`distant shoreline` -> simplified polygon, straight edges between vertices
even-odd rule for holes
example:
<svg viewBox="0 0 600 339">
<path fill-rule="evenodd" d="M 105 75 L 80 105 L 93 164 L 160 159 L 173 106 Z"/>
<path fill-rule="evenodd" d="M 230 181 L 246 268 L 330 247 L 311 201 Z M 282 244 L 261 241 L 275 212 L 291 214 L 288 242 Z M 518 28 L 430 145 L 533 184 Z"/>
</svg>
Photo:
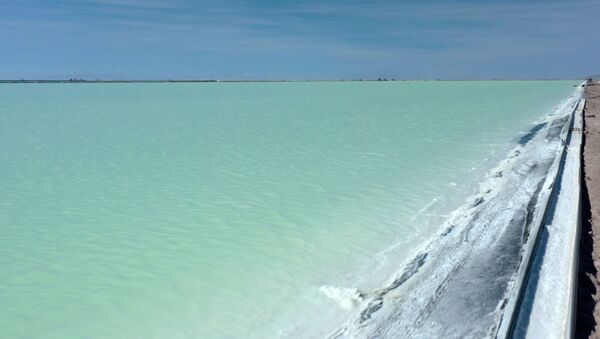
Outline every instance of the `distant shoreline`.
<svg viewBox="0 0 600 339">
<path fill-rule="evenodd" d="M 462 79 L 397 79 L 380 78 L 376 79 L 321 79 L 311 80 L 307 79 L 297 80 L 263 80 L 259 79 L 253 80 L 219 80 L 215 79 L 165 80 L 105 80 L 63 79 L 53 80 L 31 79 L 24 79 L 16 80 L 12 79 L 6 80 L 0 80 L 0 84 L 5 83 L 217 83 L 221 82 L 226 83 L 249 83 L 272 82 L 396 82 L 439 81 L 515 81 L 548 81 L 571 80 L 582 80 L 580 79 L 548 78 L 548 79 Z"/>
</svg>

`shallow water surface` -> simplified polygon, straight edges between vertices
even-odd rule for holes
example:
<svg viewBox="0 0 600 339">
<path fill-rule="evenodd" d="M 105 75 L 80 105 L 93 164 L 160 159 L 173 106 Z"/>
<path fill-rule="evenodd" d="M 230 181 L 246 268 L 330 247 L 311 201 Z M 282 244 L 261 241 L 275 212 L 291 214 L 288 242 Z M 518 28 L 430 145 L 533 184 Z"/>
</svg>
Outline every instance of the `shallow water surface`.
<svg viewBox="0 0 600 339">
<path fill-rule="evenodd" d="M 401 263 L 438 232 L 449 212 L 461 205 L 488 171 L 515 145 L 529 141 L 526 133 L 573 90 L 574 81 L 510 81 L 502 82 L 381 82 L 124 84 L 0 84 L 0 96 L 0 268 L 0 337 L 95 338 L 273 337 L 304 334 L 325 335 L 355 310 L 360 301 L 353 289 L 371 289 L 379 286 L 401 268 Z"/>
</svg>

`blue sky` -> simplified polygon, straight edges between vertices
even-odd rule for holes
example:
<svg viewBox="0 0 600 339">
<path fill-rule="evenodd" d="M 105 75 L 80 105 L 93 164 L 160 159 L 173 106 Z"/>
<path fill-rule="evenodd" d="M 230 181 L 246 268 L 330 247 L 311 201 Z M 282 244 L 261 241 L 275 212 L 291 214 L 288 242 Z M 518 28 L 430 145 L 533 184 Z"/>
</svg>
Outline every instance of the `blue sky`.
<svg viewBox="0 0 600 339">
<path fill-rule="evenodd" d="M 300 0 L 296 1 L 172 0 L 0 0 L 0 79 L 46 79 L 79 77 L 89 79 L 177 79 L 192 78 L 235 79 L 404 78 L 579 78 L 591 74 L 600 74 L 600 0 L 532 1 L 410 1 Z"/>
</svg>

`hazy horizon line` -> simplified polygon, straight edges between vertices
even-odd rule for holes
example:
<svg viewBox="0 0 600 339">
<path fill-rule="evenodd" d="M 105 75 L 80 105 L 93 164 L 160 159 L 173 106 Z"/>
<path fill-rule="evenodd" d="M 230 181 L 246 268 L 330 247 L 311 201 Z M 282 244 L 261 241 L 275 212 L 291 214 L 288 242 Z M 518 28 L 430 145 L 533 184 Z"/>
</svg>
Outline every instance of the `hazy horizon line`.
<svg viewBox="0 0 600 339">
<path fill-rule="evenodd" d="M 560 77 L 536 78 L 514 78 L 508 77 L 504 78 L 500 77 L 496 78 L 395 78 L 391 77 L 365 78 L 351 78 L 347 79 L 343 78 L 338 79 L 334 78 L 310 79 L 222 79 L 180 78 L 134 79 L 90 79 L 80 78 L 58 79 L 0 79 L 0 83 L 137 83 L 153 83 L 162 82 L 160 83 L 178 82 L 182 83 L 187 82 L 374 82 L 407 81 L 541 81 L 564 80 L 584 80 L 590 78 L 597 78 L 600 76 L 585 76 L 572 78 Z"/>
</svg>

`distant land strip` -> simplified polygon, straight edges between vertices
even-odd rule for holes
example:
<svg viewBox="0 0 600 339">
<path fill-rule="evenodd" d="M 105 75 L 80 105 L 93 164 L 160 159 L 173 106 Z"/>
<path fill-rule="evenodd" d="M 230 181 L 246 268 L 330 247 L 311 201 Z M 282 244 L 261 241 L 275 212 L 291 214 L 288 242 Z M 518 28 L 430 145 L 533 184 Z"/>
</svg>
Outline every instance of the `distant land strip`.
<svg viewBox="0 0 600 339">
<path fill-rule="evenodd" d="M 483 79 L 404 79 L 386 78 L 364 79 L 281 79 L 279 80 L 275 79 L 271 80 L 265 79 L 243 80 L 194 79 L 170 79 L 138 80 L 134 79 L 128 80 L 106 80 L 98 79 L 94 80 L 78 79 L 57 79 L 53 80 L 31 79 L 0 79 L 0 83 L 203 83 L 224 82 L 228 83 L 277 82 L 363 82 L 394 81 L 542 81 L 565 80 L 583 80 L 585 77 L 571 79 L 563 78 L 520 79 L 499 78 Z"/>
</svg>

